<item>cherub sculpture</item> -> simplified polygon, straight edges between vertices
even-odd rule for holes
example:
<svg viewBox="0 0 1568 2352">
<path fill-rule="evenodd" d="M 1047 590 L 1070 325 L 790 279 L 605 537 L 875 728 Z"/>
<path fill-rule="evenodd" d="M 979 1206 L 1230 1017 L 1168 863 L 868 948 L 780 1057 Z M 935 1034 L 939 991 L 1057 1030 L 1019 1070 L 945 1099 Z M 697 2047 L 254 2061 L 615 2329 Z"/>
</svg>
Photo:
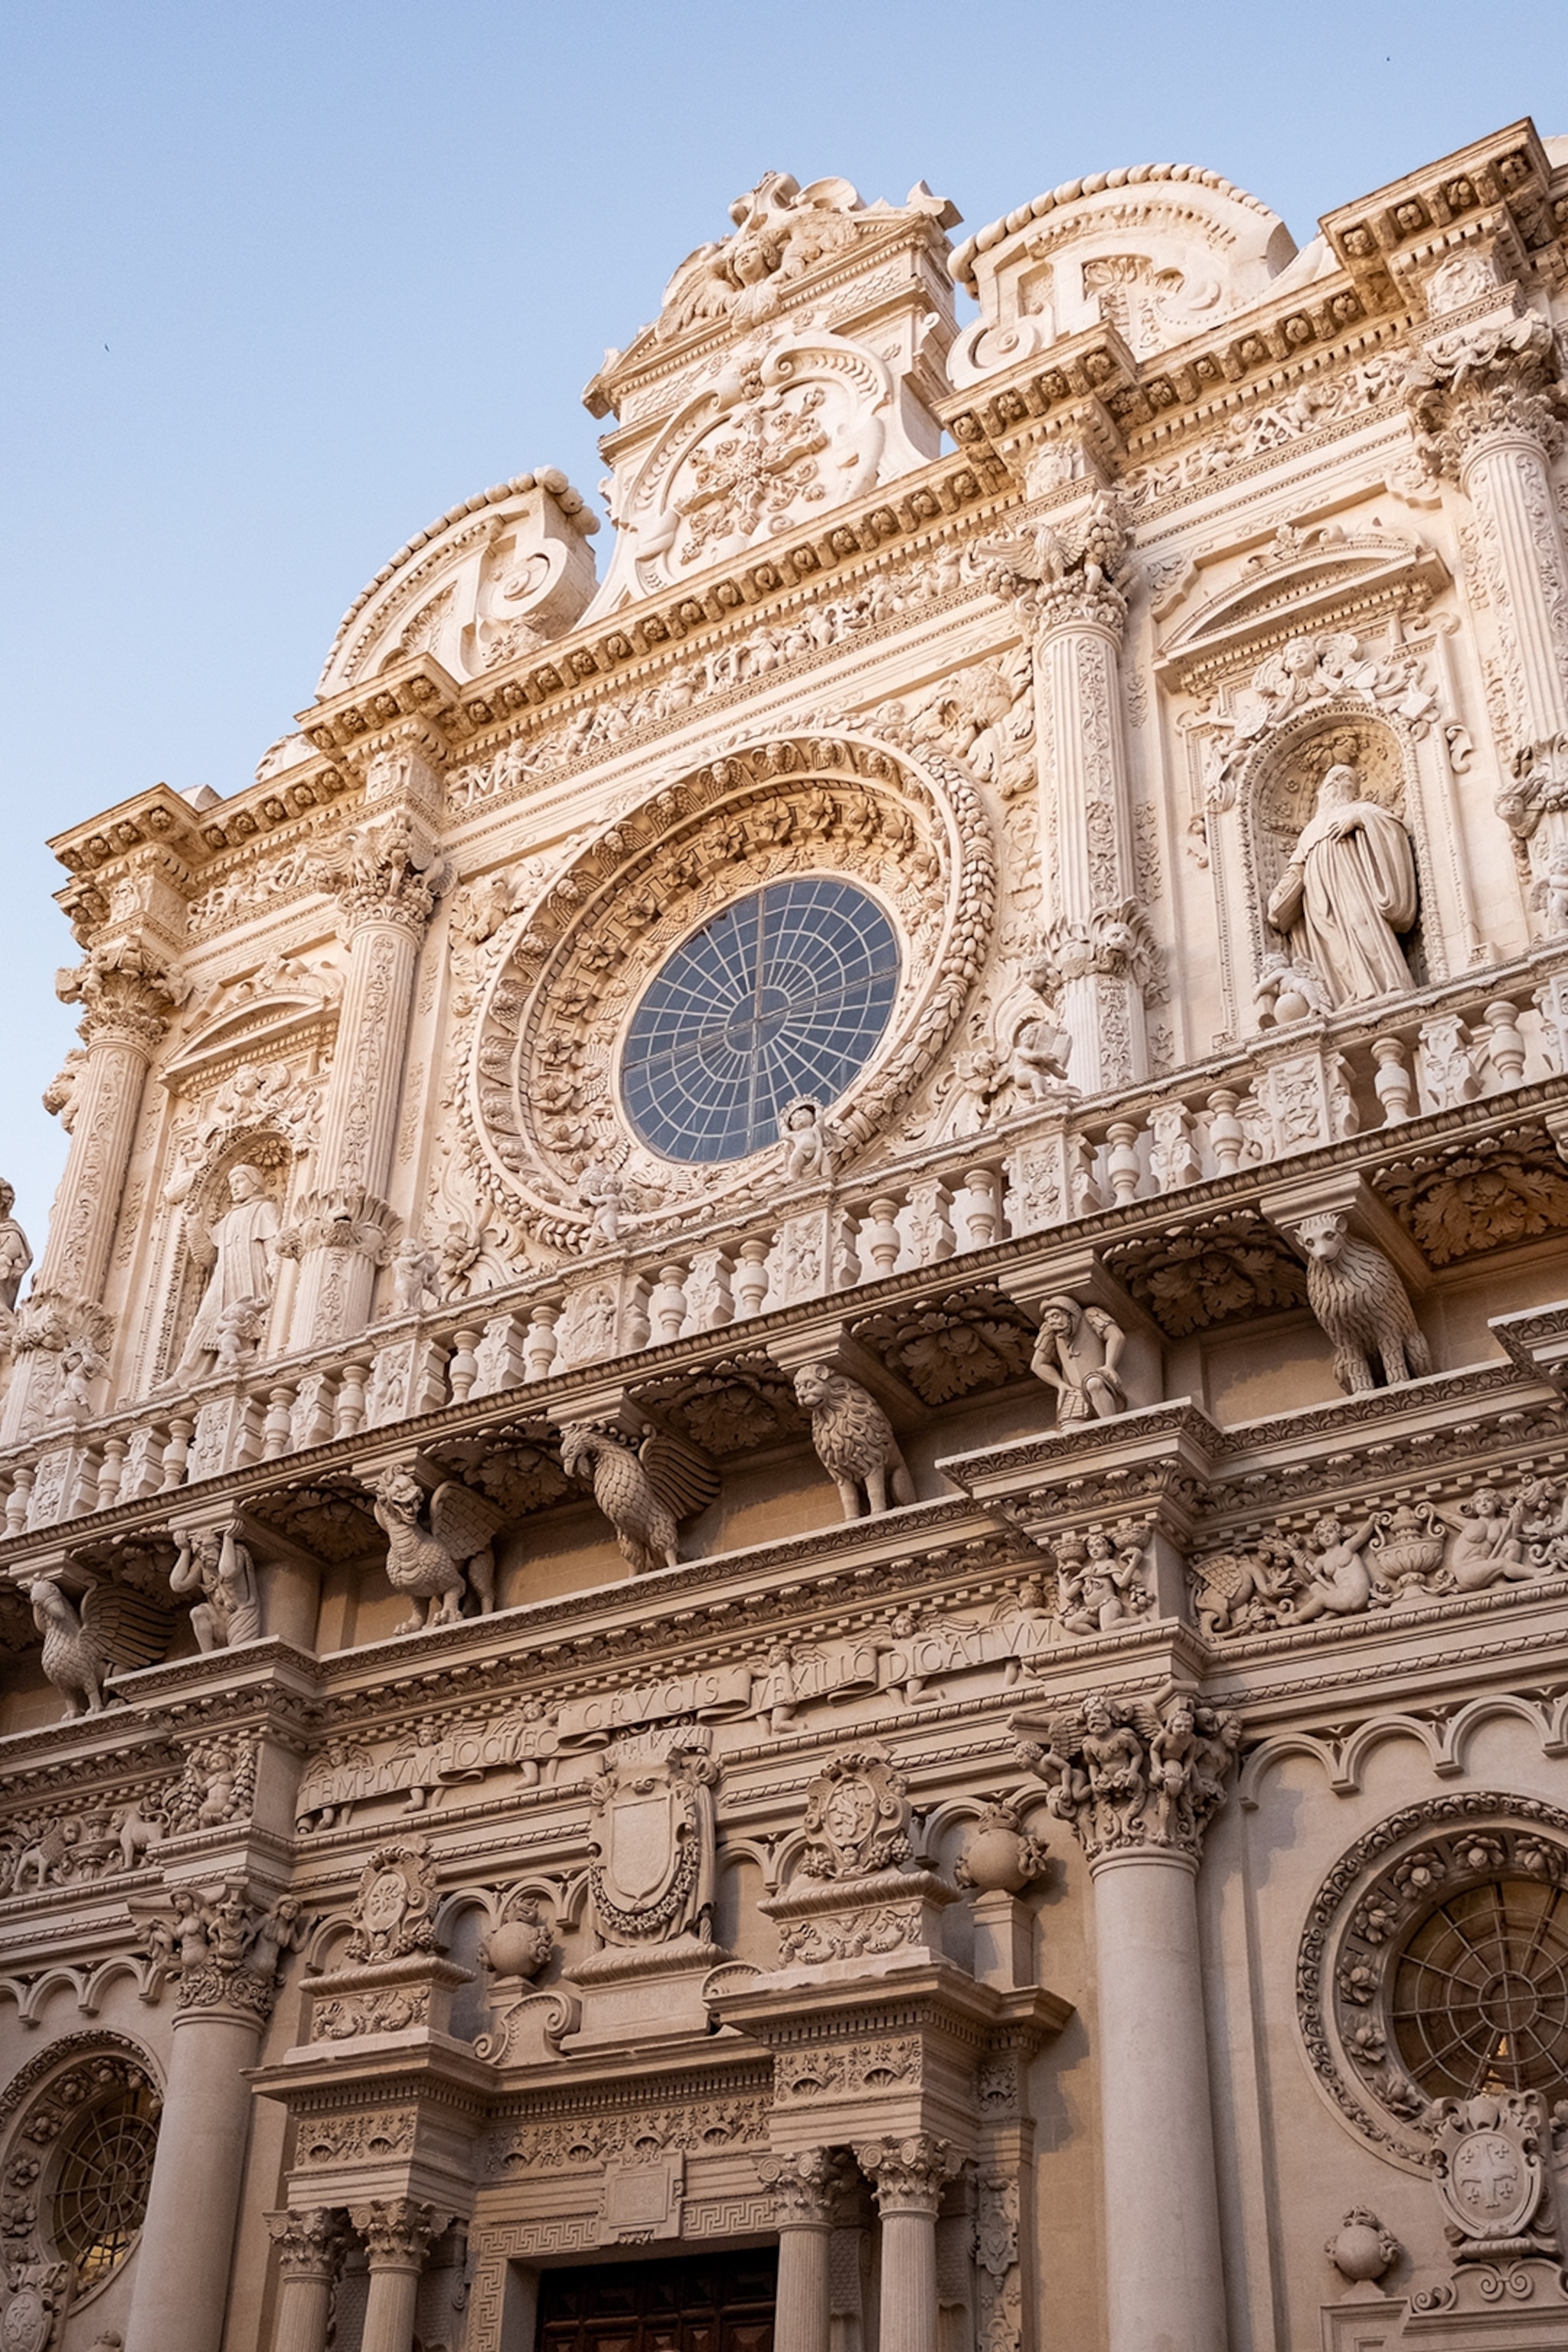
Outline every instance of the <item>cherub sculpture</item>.
<svg viewBox="0 0 1568 2352">
<path fill-rule="evenodd" d="M 828 1181 L 833 1172 L 832 1135 L 825 1118 L 823 1106 L 814 1098 L 802 1097 L 787 1104 L 781 1114 L 780 1128 L 784 1149 L 784 1175 L 786 1183 Z"/>
</svg>

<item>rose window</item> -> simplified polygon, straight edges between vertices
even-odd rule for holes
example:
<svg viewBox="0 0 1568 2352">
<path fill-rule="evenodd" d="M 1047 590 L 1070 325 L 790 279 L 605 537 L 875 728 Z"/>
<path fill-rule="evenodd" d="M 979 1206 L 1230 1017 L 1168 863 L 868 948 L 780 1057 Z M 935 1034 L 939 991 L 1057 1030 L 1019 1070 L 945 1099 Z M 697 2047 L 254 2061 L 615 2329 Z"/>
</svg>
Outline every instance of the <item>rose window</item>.
<svg viewBox="0 0 1568 2352">
<path fill-rule="evenodd" d="M 1400 2055 L 1411 2077 L 1430 2097 L 1472 2095 L 1491 2080 L 1510 2089 L 1560 2092 L 1568 2084 L 1568 1894 L 1559 1885 L 1510 1878 L 1491 1878 L 1450 1895 L 1426 1917 L 1403 1946 L 1390 1988 L 1389 2018 Z"/>
<path fill-rule="evenodd" d="M 61 2146 L 52 2200 L 51 2233 L 59 2257 L 73 2264 L 79 2294 L 101 2283 L 123 2262 L 132 2247 L 146 2212 L 157 2131 L 157 2101 L 146 2085 L 126 2086 L 89 2108 L 75 2124 Z"/>
<path fill-rule="evenodd" d="M 668 1160 L 712 1163 L 736 1159 L 775 1141 L 786 1106 L 804 1096 L 826 1105 L 840 1097 L 869 1060 L 887 1029 L 899 983 L 900 948 L 889 919 L 867 893 L 838 878 L 822 876 L 777 881 L 727 907 L 674 950 L 642 996 L 631 1021 L 621 1061 L 621 1094 L 626 1114 L 641 1141 Z"/>
</svg>

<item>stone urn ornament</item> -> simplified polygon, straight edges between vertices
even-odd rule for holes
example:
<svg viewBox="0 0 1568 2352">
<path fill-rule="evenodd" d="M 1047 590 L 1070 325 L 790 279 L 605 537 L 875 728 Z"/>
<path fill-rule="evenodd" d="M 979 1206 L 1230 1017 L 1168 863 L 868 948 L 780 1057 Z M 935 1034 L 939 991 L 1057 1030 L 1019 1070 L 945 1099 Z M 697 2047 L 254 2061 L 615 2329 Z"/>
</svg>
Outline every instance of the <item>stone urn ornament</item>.
<svg viewBox="0 0 1568 2352">
<path fill-rule="evenodd" d="M 1381 2292 L 1379 2282 L 1400 2256 L 1400 2242 L 1382 2225 L 1376 2214 L 1366 2209 L 1352 2209 L 1345 2214 L 1337 2231 L 1325 2244 L 1326 2256 L 1346 2283 L 1347 2295 L 1369 2289 Z"/>
<path fill-rule="evenodd" d="M 1044 1873 L 1048 1858 L 1045 1849 L 1023 1831 L 1016 1805 L 1001 1798 L 985 1805 L 957 1864 L 955 1874 L 960 1885 L 978 1894 L 995 1893 L 1017 1895 L 1026 1885 Z"/>
</svg>

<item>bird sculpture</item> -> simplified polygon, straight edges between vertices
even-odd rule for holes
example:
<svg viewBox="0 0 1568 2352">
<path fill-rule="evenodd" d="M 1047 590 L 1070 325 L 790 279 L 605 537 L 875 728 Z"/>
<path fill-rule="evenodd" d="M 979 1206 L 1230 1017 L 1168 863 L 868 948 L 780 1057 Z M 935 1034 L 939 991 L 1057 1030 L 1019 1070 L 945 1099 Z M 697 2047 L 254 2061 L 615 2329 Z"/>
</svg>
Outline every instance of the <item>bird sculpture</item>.
<svg viewBox="0 0 1568 2352">
<path fill-rule="evenodd" d="M 444 1482 L 430 1497 L 428 1528 L 420 1522 L 426 1490 L 408 1470 L 395 1467 L 382 1474 L 374 1486 L 373 1514 L 389 1538 L 385 1571 L 394 1589 L 414 1597 L 413 1612 L 395 1628 L 399 1635 L 460 1620 L 462 1600 L 470 1580 L 483 1614 L 494 1606 L 494 1559 L 491 1543 L 501 1515 L 458 1480 Z M 423 1615 L 417 1603 L 429 1604 Z"/>
<path fill-rule="evenodd" d="M 68 1717 L 101 1713 L 105 1704 L 103 1685 L 115 1663 L 108 1645 L 98 1637 L 94 1623 L 100 1588 L 87 1593 L 79 1612 L 56 1580 L 42 1576 L 32 1582 L 28 1591 L 35 1622 L 43 1635 L 42 1666 L 46 1678 L 64 1696 Z"/>
<path fill-rule="evenodd" d="M 595 1503 L 615 1528 L 618 1547 L 635 1575 L 677 1565 L 679 1521 L 705 1507 L 718 1492 L 718 1480 L 701 1454 L 676 1439 L 647 1428 L 640 1442 L 593 1423 L 575 1423 L 562 1429 L 561 1461 L 568 1475 L 591 1480 Z"/>
</svg>

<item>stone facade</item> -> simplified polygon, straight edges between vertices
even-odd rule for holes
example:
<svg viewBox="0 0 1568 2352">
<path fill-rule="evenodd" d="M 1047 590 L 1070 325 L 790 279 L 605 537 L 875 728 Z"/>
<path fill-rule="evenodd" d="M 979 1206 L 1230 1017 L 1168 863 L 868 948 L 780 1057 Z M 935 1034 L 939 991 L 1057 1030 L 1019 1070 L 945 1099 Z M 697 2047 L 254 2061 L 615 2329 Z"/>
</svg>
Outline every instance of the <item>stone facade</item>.
<svg viewBox="0 0 1568 2352">
<path fill-rule="evenodd" d="M 0 1202 L 0 2338 L 10 2352 L 521 2352 L 568 2342 L 578 2273 L 776 2250 L 777 2352 L 1260 2352 L 1568 2344 L 1568 148 L 1521 121 L 1331 215 L 1303 252 L 1263 205 L 1203 170 L 1143 166 L 1071 182 L 953 246 L 952 205 L 766 177 L 596 379 L 614 541 L 550 468 L 470 499 L 403 549 L 345 617 L 311 706 L 232 798 L 153 789 L 60 836 L 81 1043 L 50 1091 L 70 1156 L 38 1262 Z"/>
</svg>

